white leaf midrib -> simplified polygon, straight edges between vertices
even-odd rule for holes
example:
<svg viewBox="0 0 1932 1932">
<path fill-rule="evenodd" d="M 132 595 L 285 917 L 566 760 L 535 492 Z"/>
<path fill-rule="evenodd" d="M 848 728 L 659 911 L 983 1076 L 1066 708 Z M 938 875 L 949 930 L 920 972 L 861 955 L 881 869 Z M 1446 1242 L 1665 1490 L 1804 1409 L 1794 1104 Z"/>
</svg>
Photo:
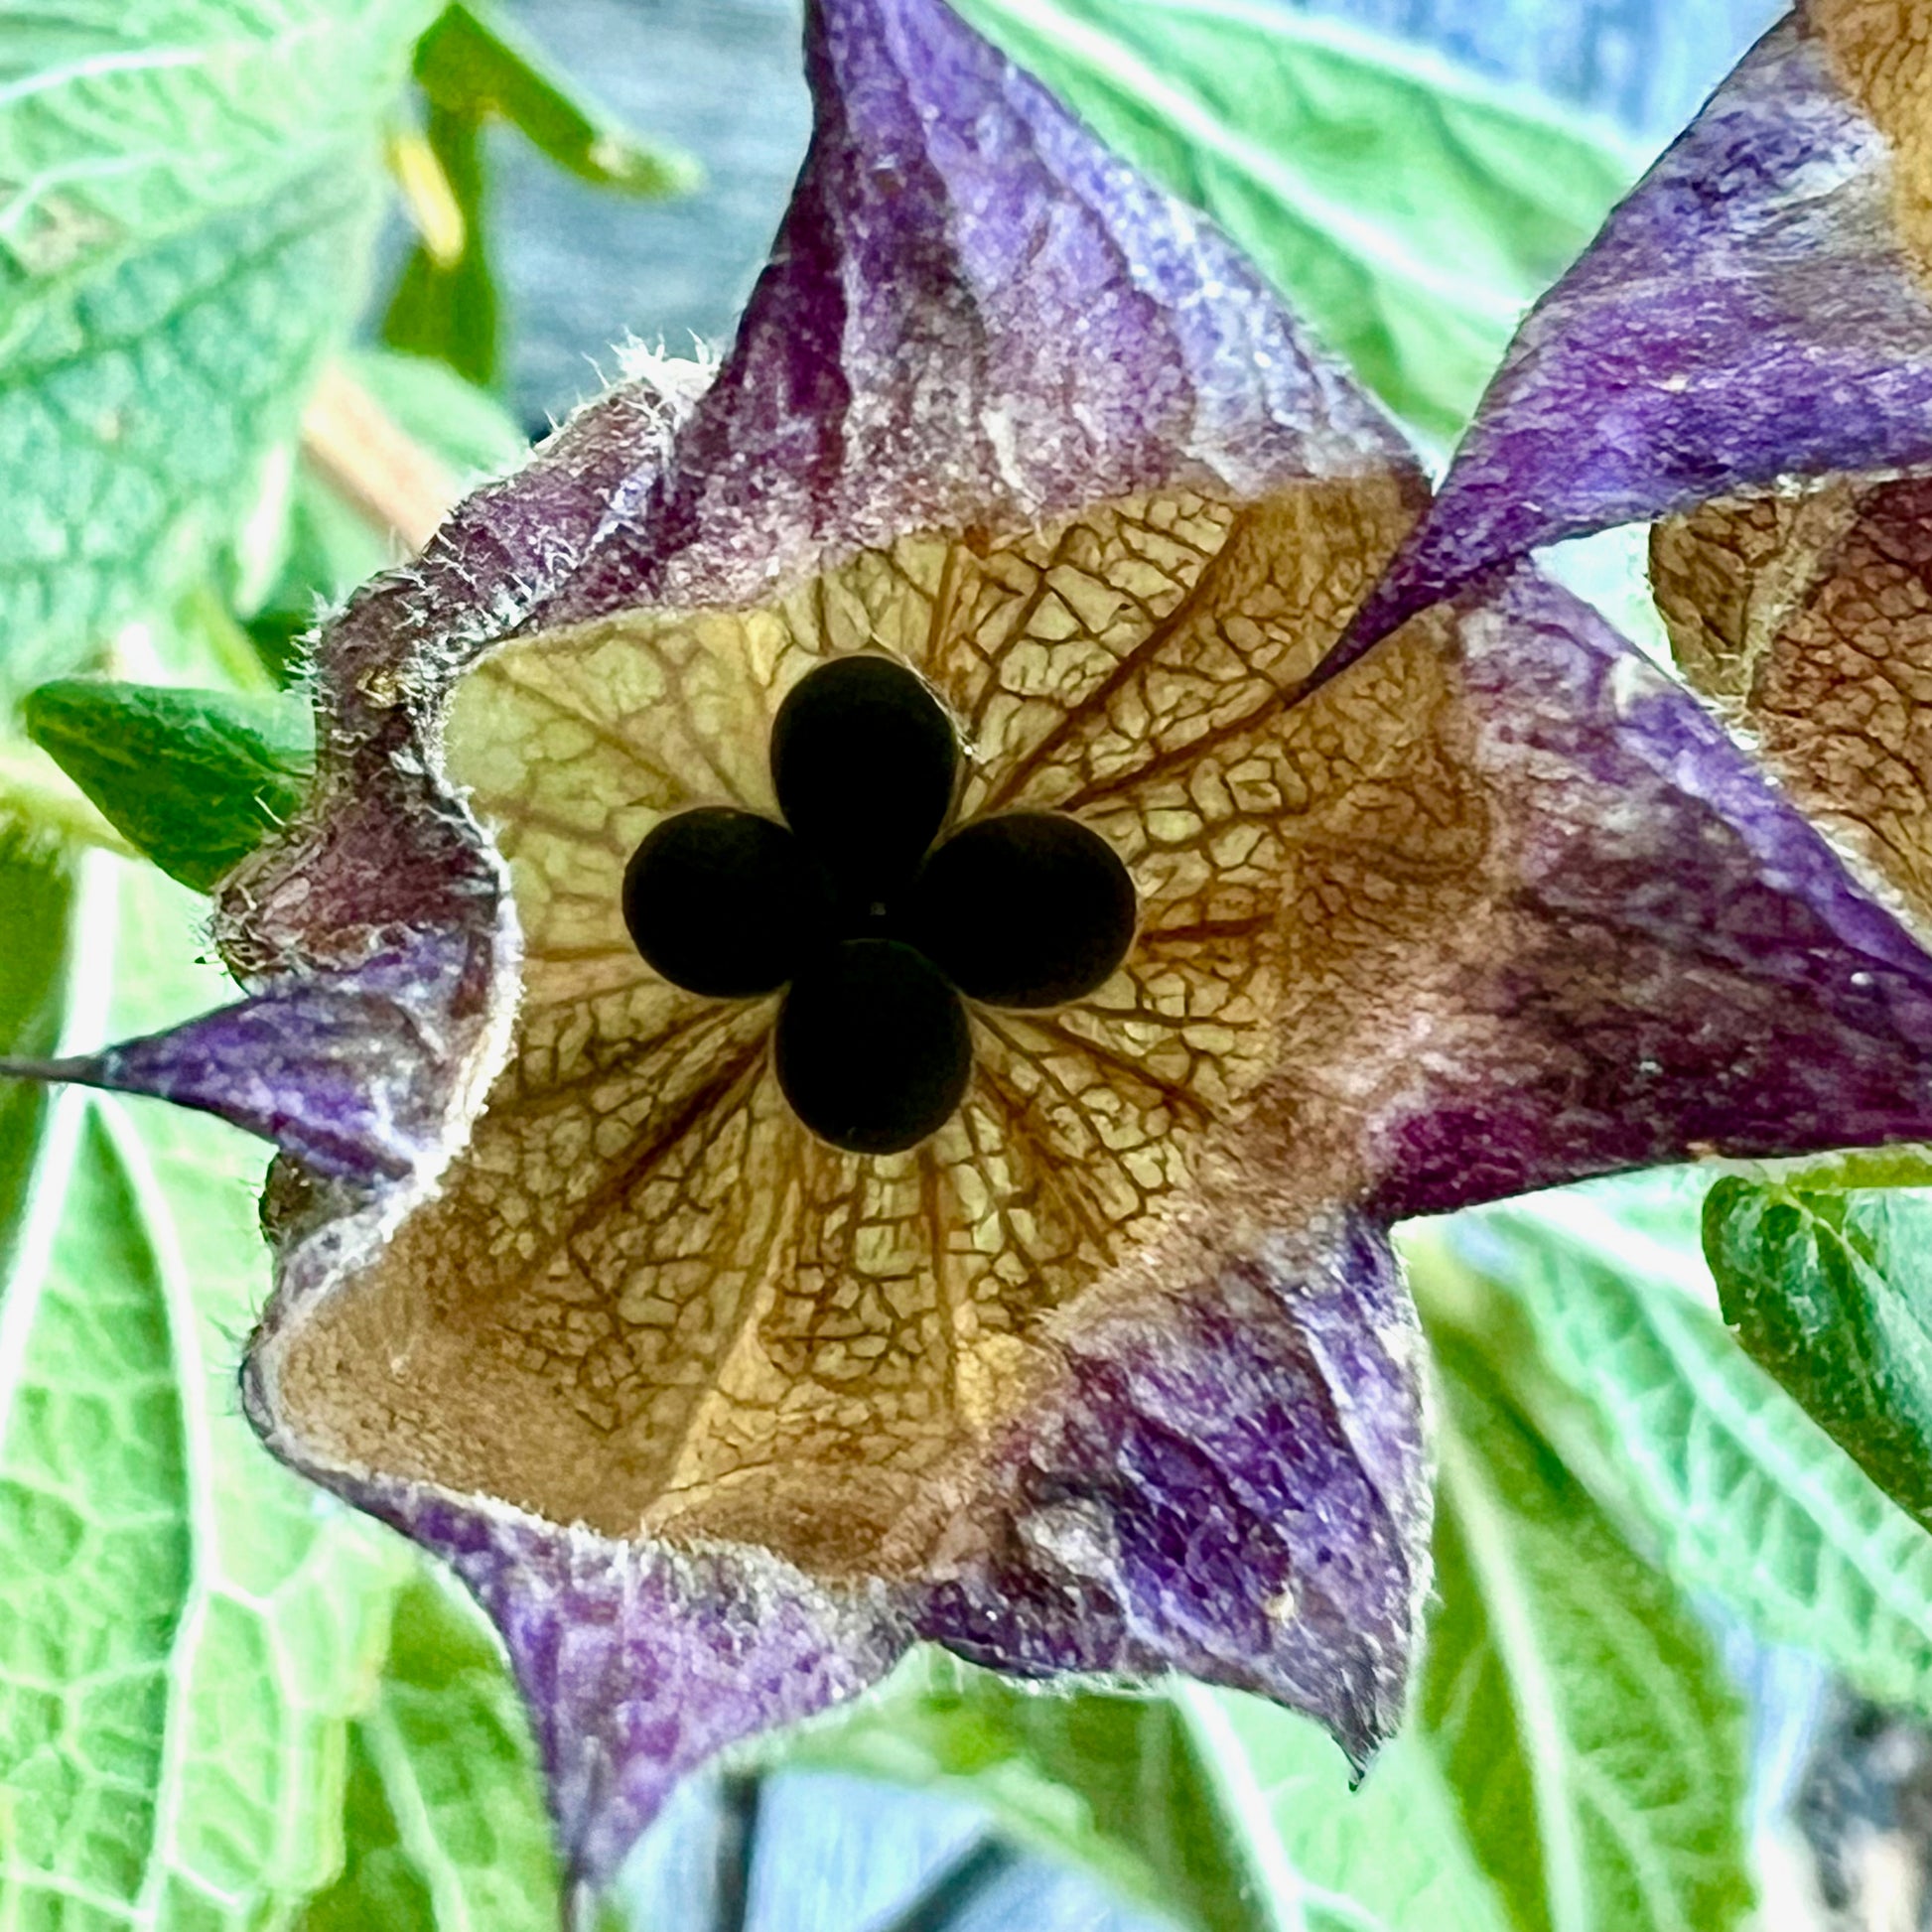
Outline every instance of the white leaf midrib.
<svg viewBox="0 0 1932 1932">
<path fill-rule="evenodd" d="M 1552 1932 L 1593 1932 L 1594 1921 L 1587 1907 L 1589 1887 L 1575 1815 L 1569 1767 L 1572 1756 L 1563 1732 L 1556 1683 L 1515 1559 L 1507 1509 L 1474 1455 L 1452 1427 L 1444 1427 L 1438 1443 L 1441 1503 L 1452 1513 L 1495 1637 L 1491 1646 L 1513 1710 L 1533 1798 L 1543 1879 Z"/>
<path fill-rule="evenodd" d="M 90 1101 L 84 1089 L 63 1086 L 53 1093 L 32 1166 L 22 1213 L 22 1231 L 7 1278 L 0 1286 L 0 1449 L 6 1443 L 55 1250 Z M 63 1058 L 98 1047 L 107 1023 L 112 993 L 119 920 L 117 863 L 104 852 L 88 851 L 77 858 L 67 962 L 62 981 L 62 1014 L 53 1054 Z"/>
</svg>

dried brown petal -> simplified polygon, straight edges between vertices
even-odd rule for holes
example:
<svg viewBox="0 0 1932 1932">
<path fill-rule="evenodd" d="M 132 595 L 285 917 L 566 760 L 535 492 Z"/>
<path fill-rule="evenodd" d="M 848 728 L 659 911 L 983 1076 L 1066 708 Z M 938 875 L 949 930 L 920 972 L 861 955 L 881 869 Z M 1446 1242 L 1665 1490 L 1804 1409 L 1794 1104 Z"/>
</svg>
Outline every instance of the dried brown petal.
<svg viewBox="0 0 1932 1932">
<path fill-rule="evenodd" d="M 1339 692 L 1298 712 L 1284 702 L 1338 630 L 1403 524 L 1402 494 L 1313 485 L 1244 509 L 1190 495 L 1134 500 L 1008 541 L 905 538 L 753 612 L 627 613 L 517 642 L 486 661 L 458 691 L 446 756 L 511 864 L 527 959 L 518 1045 L 451 1184 L 294 1343 L 276 1371 L 283 1410 L 329 1457 L 507 1497 L 554 1520 L 754 1542 L 829 1575 L 917 1567 L 994 1432 L 1054 1373 L 1049 1318 L 1190 1211 L 1297 1015 L 1325 985 L 1387 972 L 1380 954 L 1433 882 L 1467 870 L 1482 848 L 1482 813 L 1431 737 L 1442 673 L 1429 650 L 1395 651 Z M 772 1002 L 710 1003 L 653 976 L 624 933 L 618 888 L 630 851 L 664 814 L 711 802 L 774 811 L 763 755 L 776 704 L 813 662 L 861 646 L 888 648 L 927 676 L 961 721 L 971 757 L 961 812 L 1044 807 L 1077 812 L 1128 863 L 1141 898 L 1141 934 L 1123 969 L 1092 998 L 1044 1015 L 974 1009 L 977 1075 L 960 1115 L 923 1148 L 885 1161 L 845 1154 L 814 1140 L 785 1107 L 769 1062 Z"/>
<path fill-rule="evenodd" d="M 1867 484 L 1841 480 L 1771 493 L 1725 498 L 1656 527 L 1652 541 L 1652 581 L 1679 662 L 1693 683 L 1717 699 L 1805 810 L 1830 832 L 1878 890 L 1902 903 L 1923 930 L 1932 930 L 1932 480 Z"/>
</svg>

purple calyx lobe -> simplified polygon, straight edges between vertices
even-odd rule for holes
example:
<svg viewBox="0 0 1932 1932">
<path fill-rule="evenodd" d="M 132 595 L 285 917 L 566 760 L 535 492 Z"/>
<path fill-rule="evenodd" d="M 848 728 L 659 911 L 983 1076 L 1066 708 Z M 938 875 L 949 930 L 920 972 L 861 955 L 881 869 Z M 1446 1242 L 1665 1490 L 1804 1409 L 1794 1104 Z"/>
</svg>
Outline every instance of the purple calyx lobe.
<svg viewBox="0 0 1932 1932">
<path fill-rule="evenodd" d="M 785 824 L 736 807 L 704 806 L 671 816 L 649 832 L 629 861 L 622 888 L 625 922 L 643 959 L 671 983 L 712 998 L 756 998 L 785 989 L 776 1024 L 775 1070 L 792 1111 L 819 1137 L 851 1153 L 901 1153 L 932 1135 L 955 1113 L 972 1074 L 971 1036 L 961 996 L 1017 1008 L 1050 1007 L 1090 995 L 1117 970 L 1132 943 L 1137 900 L 1127 869 L 1099 836 L 1065 815 L 1024 811 L 977 821 L 932 848 L 951 810 L 960 759 L 952 720 L 922 680 L 897 660 L 871 653 L 833 659 L 812 670 L 787 696 L 772 727 L 770 773 Z"/>
<path fill-rule="evenodd" d="M 1414 613 L 1540 545 L 1674 513 L 1734 489 L 1767 486 L 1780 479 L 1932 465 L 1932 302 L 1895 229 L 1890 146 L 1836 80 L 1826 48 L 1789 21 L 1771 31 L 1607 221 L 1598 238 L 1527 319 L 1477 411 L 1434 505 L 1406 543 L 1328 668 L 1348 662 Z"/>
</svg>

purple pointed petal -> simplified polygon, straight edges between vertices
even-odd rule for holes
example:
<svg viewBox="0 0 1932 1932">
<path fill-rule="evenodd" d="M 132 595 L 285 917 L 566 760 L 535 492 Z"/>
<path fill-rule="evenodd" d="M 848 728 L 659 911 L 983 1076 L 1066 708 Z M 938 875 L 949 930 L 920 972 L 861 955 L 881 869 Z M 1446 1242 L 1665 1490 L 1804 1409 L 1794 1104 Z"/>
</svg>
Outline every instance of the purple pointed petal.
<svg viewBox="0 0 1932 1932">
<path fill-rule="evenodd" d="M 1430 1487 L 1420 1385 L 1422 1350 L 1413 1308 L 1383 1232 L 1347 1222 L 1334 1237 L 1264 1235 L 1218 1261 L 1212 1280 L 1187 1284 L 1157 1309 L 1093 1323 L 1068 1339 L 1069 1372 L 1062 1386 L 1017 1428 L 972 1515 L 971 1537 L 987 1547 L 925 1589 L 917 1613 L 921 1633 L 1006 1671 L 1181 1671 L 1201 1679 L 1258 1692 L 1320 1718 L 1358 1766 L 1397 1727 L 1429 1580 Z"/>
<path fill-rule="evenodd" d="M 1048 94 L 936 0 L 815 0 L 807 9 L 807 64 L 817 105 L 816 134 L 784 227 L 718 381 L 696 408 L 659 487 L 616 506 L 614 525 L 541 621 L 554 624 L 632 605 L 738 603 L 864 546 L 886 547 L 910 530 L 1028 528 L 1102 499 L 1191 483 L 1246 499 L 1303 480 L 1416 471 L 1407 447 L 1348 377 L 1314 350 L 1258 272 L 1215 228 L 1115 158 Z"/>
<path fill-rule="evenodd" d="M 364 1182 L 395 1181 L 440 1163 L 450 1110 L 453 1054 L 450 1029 L 481 996 L 465 944 L 459 935 L 432 933 L 351 973 L 286 976 L 261 994 L 167 1031 L 60 1061 L 0 1063 L 0 1071 L 151 1096 L 217 1116 L 298 1158 L 320 1177 Z"/>
<path fill-rule="evenodd" d="M 1892 147 L 1839 81 L 1826 44 L 1788 21 L 1770 34 L 1607 222 L 1600 236 L 1526 321 L 1479 409 L 1434 506 L 1360 616 L 1344 660 L 1414 613 L 1535 546 L 1675 511 L 1729 490 L 1786 477 L 1932 465 L 1932 301 L 1894 222 L 1895 180 Z"/>
<path fill-rule="evenodd" d="M 533 1718 L 569 1890 L 578 1895 L 604 1886 L 680 1778 L 729 1745 L 850 1698 L 885 1676 L 906 1646 L 904 1625 L 878 1597 L 838 1597 L 768 1557 L 738 1551 L 678 1554 L 552 1525 L 502 1506 L 439 1497 L 412 1485 L 378 1484 L 351 1496 L 451 1565 L 497 1626 Z"/>
<path fill-rule="evenodd" d="M 1454 1009 L 1433 1019 L 1426 1068 L 1400 1114 L 1383 1123 L 1376 1205 L 1390 1216 L 1439 1211 L 1599 1173 L 1710 1153 L 1758 1158 L 1932 1136 L 1932 962 L 1902 925 L 1853 881 L 1838 856 L 1699 704 L 1576 599 L 1524 568 L 1461 620 L 1477 763 L 1493 785 L 1516 886 L 1505 899 L 1507 926 L 1454 985 Z"/>
</svg>

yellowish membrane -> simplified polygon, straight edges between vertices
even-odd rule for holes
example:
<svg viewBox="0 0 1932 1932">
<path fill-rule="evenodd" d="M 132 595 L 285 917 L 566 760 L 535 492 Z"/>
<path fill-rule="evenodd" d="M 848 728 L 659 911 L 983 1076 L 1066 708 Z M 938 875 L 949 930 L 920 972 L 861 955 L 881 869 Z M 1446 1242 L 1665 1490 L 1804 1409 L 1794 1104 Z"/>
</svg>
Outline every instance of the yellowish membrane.
<svg viewBox="0 0 1932 1932">
<path fill-rule="evenodd" d="M 1008 1418 L 1054 1373 L 1056 1324 L 1149 1289 L 1157 1246 L 1200 1211 L 1203 1175 L 1250 1173 L 1258 1102 L 1312 1162 L 1339 1014 L 1440 920 L 1482 854 L 1483 812 L 1454 756 L 1454 666 L 1439 632 L 1414 627 L 1306 704 L 1296 690 L 1363 596 L 1406 518 L 1395 483 L 1316 485 L 1247 508 L 1179 494 L 1116 503 L 1011 542 L 921 536 L 857 558 L 765 609 L 629 613 L 508 645 L 461 685 L 448 726 L 447 768 L 509 858 L 528 955 L 517 1046 L 443 1193 L 292 1339 L 280 1371 L 284 1406 L 323 1452 L 507 1498 L 561 1522 L 759 1542 L 828 1575 L 910 1563 Z M 627 940 L 619 893 L 628 855 L 665 814 L 715 802 L 776 813 L 765 763 L 771 717 L 793 683 L 829 655 L 888 650 L 925 676 L 959 721 L 969 762 L 953 822 L 1008 808 L 1066 809 L 1112 844 L 1137 885 L 1141 929 L 1124 967 L 1093 997 L 1049 1013 L 972 1010 L 976 1072 L 953 1121 L 909 1154 L 862 1158 L 818 1143 L 783 1103 L 768 1052 L 777 1001 L 706 1001 L 654 978 Z M 1277 1139 L 1264 1164 L 1299 1158 Z"/>
<path fill-rule="evenodd" d="M 1932 482 L 1917 479 L 1869 485 L 1834 480 L 1806 486 L 1722 499 L 1658 526 L 1652 537 L 1652 583 L 1680 664 L 1692 682 L 1722 703 L 1804 810 L 1828 831 L 1867 880 L 1925 930 L 1932 931 Z"/>
</svg>

